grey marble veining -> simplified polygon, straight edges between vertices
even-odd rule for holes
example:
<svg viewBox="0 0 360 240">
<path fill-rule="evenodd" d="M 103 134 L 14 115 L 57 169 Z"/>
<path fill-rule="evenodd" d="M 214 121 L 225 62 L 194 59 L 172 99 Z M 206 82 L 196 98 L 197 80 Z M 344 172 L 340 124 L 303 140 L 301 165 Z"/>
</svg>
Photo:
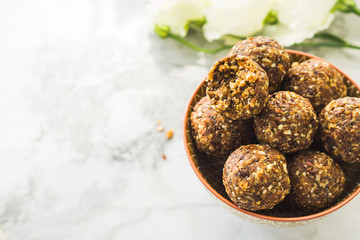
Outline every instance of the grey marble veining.
<svg viewBox="0 0 360 240">
<path fill-rule="evenodd" d="M 157 38 L 152 31 L 152 27 L 145 9 L 145 1 L 86 0 L 68 1 L 20 1 L 0 2 L 0 83 L 0 181 L 0 226 L 8 239 L 44 240 L 55 239 L 107 239 L 301 239 L 305 238 L 324 239 L 354 239 L 360 219 L 360 201 L 358 197 L 341 209 L 318 222 L 290 229 L 281 229 L 247 222 L 228 212 L 217 204 L 206 191 L 190 168 L 184 152 L 182 140 L 182 122 L 187 101 L 214 61 L 225 53 L 210 55 L 198 54 L 174 42 Z M 331 49 L 309 50 L 327 59 L 346 71 L 360 83 L 360 51 Z M 174 129 L 174 139 L 167 140 L 164 132 L 156 132 L 158 119 L 165 130 Z M 353 31 L 340 30 L 354 39 L 360 35 L 358 28 Z M 345 23 L 348 28 L 359 23 L 358 19 Z M 167 159 L 161 158 L 164 153 Z"/>
</svg>

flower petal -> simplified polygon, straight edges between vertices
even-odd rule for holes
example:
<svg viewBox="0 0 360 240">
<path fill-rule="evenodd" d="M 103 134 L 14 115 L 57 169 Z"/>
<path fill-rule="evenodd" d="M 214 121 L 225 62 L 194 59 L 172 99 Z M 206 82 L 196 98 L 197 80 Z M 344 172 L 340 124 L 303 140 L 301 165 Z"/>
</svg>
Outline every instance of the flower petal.
<svg viewBox="0 0 360 240">
<path fill-rule="evenodd" d="M 205 15 L 207 22 L 204 26 L 204 33 L 205 37 L 208 41 L 212 41 L 218 39 L 222 36 L 227 34 L 231 34 L 239 36 L 248 36 L 260 31 L 263 27 L 263 21 L 275 3 L 275 0 L 223 0 L 221 1 L 211 0 L 211 4 L 205 10 Z"/>
<path fill-rule="evenodd" d="M 172 33 L 179 35 L 183 37 L 187 35 L 187 26 L 190 20 L 195 20 L 202 19 L 204 15 L 203 12 L 207 2 L 206 0 L 164 0 L 162 1 L 152 1 L 152 8 L 155 12 L 153 19 L 155 24 L 161 26 L 166 26 L 170 27 Z"/>
<path fill-rule="evenodd" d="M 315 0 L 317 1 L 309 0 L 278 0 L 274 9 L 277 13 L 279 24 L 270 26 L 266 26 L 262 34 L 270 36 L 276 39 L 282 46 L 289 46 L 295 43 L 299 43 L 309 38 L 313 37 L 316 32 L 323 30 L 329 27 L 334 18 L 334 14 L 330 12 L 337 0 Z"/>
</svg>

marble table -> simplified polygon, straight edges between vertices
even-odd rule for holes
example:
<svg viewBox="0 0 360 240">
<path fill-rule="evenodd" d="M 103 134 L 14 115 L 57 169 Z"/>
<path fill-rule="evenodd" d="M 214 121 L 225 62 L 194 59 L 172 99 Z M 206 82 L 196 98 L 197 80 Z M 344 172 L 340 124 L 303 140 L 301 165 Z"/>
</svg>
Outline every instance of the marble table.
<svg viewBox="0 0 360 240">
<path fill-rule="evenodd" d="M 192 171 L 185 154 L 182 141 L 182 122 L 186 104 L 195 87 L 202 80 L 212 63 L 225 52 L 215 55 L 198 54 L 170 40 L 162 40 L 154 35 L 145 5 L 145 0 L 126 1 L 122 0 L 75 0 L 31 1 L 0 1 L 0 163 L 0 226 L 8 240 L 53 240 L 172 239 L 356 239 L 360 221 L 360 196 L 336 212 L 319 221 L 307 225 L 290 228 L 279 228 L 247 222 L 218 205 L 205 189 Z M 304 50 L 322 57 L 337 65 L 360 83 L 360 51 L 321 48 Z M 335 30 L 354 43 L 360 44 L 360 19 L 352 16 L 338 18 L 334 25 Z M 166 139 L 165 130 L 173 129 L 174 135 L 171 140 Z M 165 131 L 157 132 L 159 119 Z"/>
</svg>

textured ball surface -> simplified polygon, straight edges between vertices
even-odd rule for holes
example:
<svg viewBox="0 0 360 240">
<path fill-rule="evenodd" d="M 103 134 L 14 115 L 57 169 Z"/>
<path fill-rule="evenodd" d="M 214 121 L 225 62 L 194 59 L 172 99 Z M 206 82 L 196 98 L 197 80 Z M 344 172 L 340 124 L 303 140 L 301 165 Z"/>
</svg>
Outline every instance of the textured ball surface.
<svg viewBox="0 0 360 240">
<path fill-rule="evenodd" d="M 292 153 L 309 147 L 312 142 L 318 126 L 318 122 L 316 114 L 310 102 L 305 98 L 295 93 L 287 91 L 280 91 L 282 92 L 277 92 L 271 95 L 267 105 L 263 111 L 258 115 L 254 119 L 255 134 L 259 142 L 263 144 L 267 144 L 285 153 Z"/>
<path fill-rule="evenodd" d="M 190 117 L 193 139 L 195 140 L 198 150 L 210 155 L 219 157 L 226 156 L 241 145 L 252 143 L 255 139 L 252 126 L 252 122 L 249 120 L 233 120 L 225 117 L 216 112 L 210 104 L 207 97 L 203 97 L 195 106 Z"/>
<path fill-rule="evenodd" d="M 290 191 L 290 181 L 287 170 L 286 160 L 283 154 L 269 146 L 252 144 L 242 146 L 233 152 L 228 158 L 224 166 L 223 173 L 223 183 L 229 197 L 239 208 L 254 211 L 273 208 L 277 204 L 281 202 Z"/>
<path fill-rule="evenodd" d="M 346 180 L 344 173 L 340 166 L 336 163 L 325 153 L 317 151 L 303 151 L 298 153 L 288 165 L 289 173 L 291 184 L 291 191 L 289 195 L 291 201 L 300 208 L 306 211 L 318 211 L 333 204 L 338 198 L 343 191 Z"/>
<path fill-rule="evenodd" d="M 254 61 L 247 57 L 232 55 L 217 61 L 210 71 L 206 79 L 207 85 L 206 93 L 209 98 L 211 105 L 213 105 L 215 110 L 226 117 L 233 119 L 246 119 L 251 118 L 260 112 L 265 106 L 268 100 L 269 94 L 268 87 L 269 81 L 265 71 Z"/>
<path fill-rule="evenodd" d="M 313 106 L 316 112 L 319 112 L 331 101 L 338 98 L 345 97 L 347 93 L 346 85 L 344 84 L 342 75 L 328 63 L 317 59 L 312 59 L 294 66 L 290 69 L 284 82 L 284 86 L 285 90 L 293 91 L 309 100 Z"/>
<path fill-rule="evenodd" d="M 290 67 L 291 61 L 289 54 L 273 39 L 263 36 L 257 36 L 248 38 L 235 44 L 228 54 L 228 56 L 235 54 L 240 55 L 248 56 L 259 64 L 266 72 L 269 79 L 269 92 L 272 93 L 276 91 L 280 86 L 286 74 Z"/>
<path fill-rule="evenodd" d="M 320 127 L 319 131 L 322 143 L 327 153 L 335 160 L 336 160 L 348 163 L 360 163 L 360 98 L 352 97 L 345 97 L 330 102 L 322 111 L 320 115 Z"/>
</svg>

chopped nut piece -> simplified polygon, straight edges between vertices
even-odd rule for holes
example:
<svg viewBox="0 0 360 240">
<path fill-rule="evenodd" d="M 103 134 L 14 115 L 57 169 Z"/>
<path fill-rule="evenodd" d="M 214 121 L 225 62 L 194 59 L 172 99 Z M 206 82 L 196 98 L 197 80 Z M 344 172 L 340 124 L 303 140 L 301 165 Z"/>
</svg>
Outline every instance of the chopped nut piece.
<svg viewBox="0 0 360 240">
<path fill-rule="evenodd" d="M 283 133 L 286 135 L 291 135 L 291 130 L 285 130 Z"/>
<path fill-rule="evenodd" d="M 293 62 L 291 66 L 291 67 L 295 67 L 299 65 L 299 62 Z"/>
<path fill-rule="evenodd" d="M 158 132 L 160 132 L 164 131 L 164 128 L 162 126 L 158 126 L 157 129 Z"/>
</svg>

